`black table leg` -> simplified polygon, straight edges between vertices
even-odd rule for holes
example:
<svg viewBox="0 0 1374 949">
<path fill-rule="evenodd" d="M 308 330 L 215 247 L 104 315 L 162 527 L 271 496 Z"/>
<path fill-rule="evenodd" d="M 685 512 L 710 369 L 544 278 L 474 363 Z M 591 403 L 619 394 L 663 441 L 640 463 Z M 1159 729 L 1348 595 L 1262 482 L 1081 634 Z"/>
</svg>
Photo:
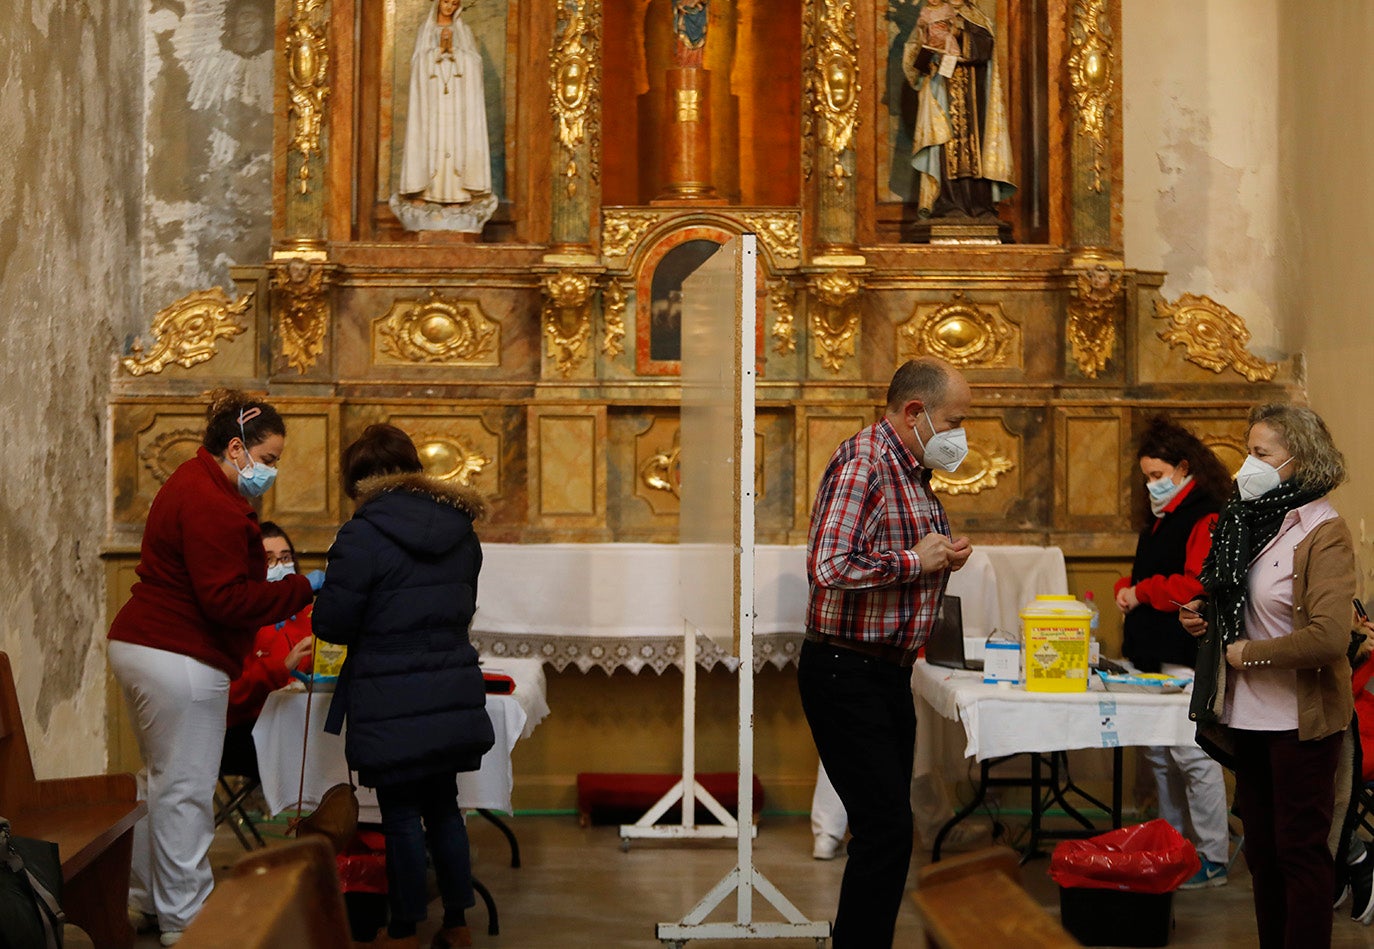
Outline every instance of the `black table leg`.
<svg viewBox="0 0 1374 949">
<path fill-rule="evenodd" d="M 477 813 L 497 827 L 507 839 L 511 850 L 511 867 L 519 868 L 521 864 L 518 842 L 512 830 L 498 815 L 488 809 L 478 808 Z"/>
<path fill-rule="evenodd" d="M 499 921 L 498 912 L 493 898 L 490 891 L 474 876 L 471 881 L 475 892 L 481 897 L 489 916 L 488 934 L 494 936 L 499 935 Z"/>
</svg>

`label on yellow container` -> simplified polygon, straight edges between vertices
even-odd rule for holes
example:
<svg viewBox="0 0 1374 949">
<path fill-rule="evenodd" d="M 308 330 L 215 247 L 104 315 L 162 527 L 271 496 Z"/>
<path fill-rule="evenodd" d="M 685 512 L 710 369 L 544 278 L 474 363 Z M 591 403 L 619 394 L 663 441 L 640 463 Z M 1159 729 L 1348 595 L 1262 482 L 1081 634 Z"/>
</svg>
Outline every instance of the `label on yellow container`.
<svg viewBox="0 0 1374 949">
<path fill-rule="evenodd" d="M 314 640 L 313 672 L 316 677 L 338 677 L 345 659 L 347 650 L 345 646 L 329 643 L 318 638 Z"/>
<path fill-rule="evenodd" d="M 1025 686 L 1028 691 L 1067 692 L 1086 691 L 1088 681 L 1090 638 L 1090 611 L 1087 606 L 1070 596 L 1042 595 L 1024 608 L 1020 615 L 1022 621 L 1025 662 Z"/>
</svg>

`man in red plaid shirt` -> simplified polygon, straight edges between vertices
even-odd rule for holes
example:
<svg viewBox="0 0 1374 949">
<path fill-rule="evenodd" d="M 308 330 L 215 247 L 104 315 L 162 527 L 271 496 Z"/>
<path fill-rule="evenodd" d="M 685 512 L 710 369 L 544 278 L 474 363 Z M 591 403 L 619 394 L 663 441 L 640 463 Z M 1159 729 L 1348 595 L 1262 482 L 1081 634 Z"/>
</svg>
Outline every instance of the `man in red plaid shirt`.
<svg viewBox="0 0 1374 949">
<path fill-rule="evenodd" d="M 828 464 L 813 507 L 808 546 L 809 603 L 806 635 L 797 673 L 802 704 L 823 765 L 847 811 L 851 835 L 833 935 L 834 949 L 877 949 L 891 945 L 909 866 L 914 836 L 910 797 L 915 736 L 915 713 L 910 684 L 910 666 L 932 630 L 950 571 L 963 567 L 972 549 L 967 537 L 953 538 L 944 509 L 929 486 L 933 468 L 954 471 L 968 452 L 961 426 L 970 409 L 971 389 L 956 369 L 940 360 L 924 357 L 906 362 L 892 377 L 884 418 L 839 446 Z"/>
</svg>

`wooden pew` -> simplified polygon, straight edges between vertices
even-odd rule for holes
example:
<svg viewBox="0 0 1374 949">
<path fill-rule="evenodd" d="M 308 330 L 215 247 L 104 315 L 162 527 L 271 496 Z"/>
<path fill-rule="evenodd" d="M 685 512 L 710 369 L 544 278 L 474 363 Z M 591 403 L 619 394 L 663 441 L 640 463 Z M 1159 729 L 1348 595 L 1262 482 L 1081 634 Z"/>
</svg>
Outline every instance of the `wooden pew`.
<svg viewBox="0 0 1374 949">
<path fill-rule="evenodd" d="M 128 922 L 127 907 L 133 826 L 146 812 L 146 805 L 136 799 L 136 783 L 131 773 L 44 780 L 36 780 L 25 733 L 9 657 L 0 651 L 0 814 L 10 820 L 15 835 L 57 842 L 63 873 L 62 905 L 70 922 L 85 930 L 97 949 L 130 949 L 135 935 Z"/>
<path fill-rule="evenodd" d="M 344 949 L 353 945 L 342 898 L 333 849 L 323 837 L 311 836 L 248 854 L 235 865 L 229 876 L 219 882 L 183 936 L 178 949 Z"/>
<path fill-rule="evenodd" d="M 987 949 L 999 946 L 1014 946 L 1020 949 L 1066 949 L 1080 945 L 1055 918 L 1029 896 L 1020 884 L 1019 855 L 1008 847 L 990 847 L 928 865 L 918 872 L 917 888 L 911 895 L 920 914 L 929 949 Z"/>
</svg>

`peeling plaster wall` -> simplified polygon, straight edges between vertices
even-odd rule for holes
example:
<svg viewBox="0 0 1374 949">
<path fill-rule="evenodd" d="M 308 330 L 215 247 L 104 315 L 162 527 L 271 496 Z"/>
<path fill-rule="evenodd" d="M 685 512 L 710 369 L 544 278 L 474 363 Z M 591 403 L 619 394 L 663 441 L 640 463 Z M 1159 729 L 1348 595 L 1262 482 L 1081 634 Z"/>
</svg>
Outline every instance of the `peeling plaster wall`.
<svg viewBox="0 0 1374 949">
<path fill-rule="evenodd" d="M 106 406 L 113 354 L 139 325 L 138 236 L 141 211 L 141 98 L 136 65 L 141 57 L 142 13 L 134 4 L 81 0 L 6 0 L 0 4 L 0 250 L 0 301 L 4 331 L 0 356 L 0 451 L 5 473 L 0 487 L 0 648 L 9 653 L 14 666 L 23 718 L 37 771 L 47 777 L 103 771 L 106 759 L 104 577 L 98 550 L 105 532 Z"/>
<path fill-rule="evenodd" d="M 1206 294 L 1243 317 L 1252 334 L 1251 351 L 1268 358 L 1281 357 L 1291 346 L 1281 304 L 1281 258 L 1287 243 L 1279 205 L 1279 0 L 1164 0 L 1148 3 L 1123 2 L 1124 256 L 1129 267 L 1168 272 L 1163 292 L 1170 300 L 1185 292 Z"/>
<path fill-rule="evenodd" d="M 1363 597 L 1374 599 L 1374 404 L 1374 320 L 1368 263 L 1374 251 L 1374 196 L 1368 184 L 1374 153 L 1374 75 L 1364 65 L 1374 41 L 1374 4 L 1353 4 L 1339 0 L 1311 0 L 1283 6 L 1279 71 L 1283 219 L 1288 230 L 1289 264 L 1285 271 L 1285 297 L 1292 301 L 1295 346 L 1306 355 L 1310 403 L 1324 418 L 1345 455 L 1351 478 L 1336 494 L 1336 503 L 1355 535 L 1361 564 Z"/>
<path fill-rule="evenodd" d="M 194 291 L 221 285 L 232 292 L 228 266 L 265 261 L 270 249 L 273 0 L 149 0 L 144 59 L 147 176 L 143 230 L 143 293 L 149 322 L 155 311 Z"/>
</svg>

